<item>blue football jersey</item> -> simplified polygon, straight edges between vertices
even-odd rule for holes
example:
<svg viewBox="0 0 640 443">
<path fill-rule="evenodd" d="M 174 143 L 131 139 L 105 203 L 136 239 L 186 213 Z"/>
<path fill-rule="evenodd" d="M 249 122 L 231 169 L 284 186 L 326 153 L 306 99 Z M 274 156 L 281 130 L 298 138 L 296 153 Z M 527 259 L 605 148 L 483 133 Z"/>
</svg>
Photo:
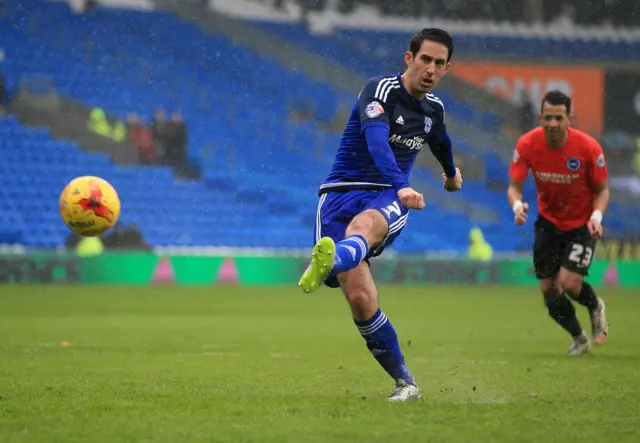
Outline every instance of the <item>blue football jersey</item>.
<svg viewBox="0 0 640 443">
<path fill-rule="evenodd" d="M 445 112 L 443 102 L 432 94 L 427 94 L 421 101 L 414 97 L 407 91 L 402 83 L 401 74 L 391 76 L 383 76 L 370 79 L 360 93 L 347 122 L 331 172 L 320 188 L 320 193 L 353 189 L 365 189 L 388 188 L 393 186 L 376 164 L 369 149 L 364 131 L 371 126 L 385 126 L 389 131 L 388 143 L 401 174 L 404 174 L 407 181 L 416 157 L 426 143 L 440 162 L 442 157 L 451 157 L 451 143 L 446 131 Z M 449 167 L 455 168 L 451 158 Z M 445 171 L 450 176 L 452 171 Z"/>
</svg>

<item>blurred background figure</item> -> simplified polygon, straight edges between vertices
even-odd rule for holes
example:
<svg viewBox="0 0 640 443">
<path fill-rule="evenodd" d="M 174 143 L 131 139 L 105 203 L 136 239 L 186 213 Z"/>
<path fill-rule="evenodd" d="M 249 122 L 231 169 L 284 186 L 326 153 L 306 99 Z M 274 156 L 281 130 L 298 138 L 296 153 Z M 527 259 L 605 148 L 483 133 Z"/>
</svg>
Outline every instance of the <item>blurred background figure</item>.
<svg viewBox="0 0 640 443">
<path fill-rule="evenodd" d="M 186 123 L 182 120 L 182 116 L 178 112 L 174 112 L 166 126 L 166 137 L 165 135 L 166 150 L 164 154 L 164 163 L 172 167 L 178 173 L 185 172 L 187 165 L 187 128 Z"/>
<path fill-rule="evenodd" d="M 162 108 L 157 108 L 154 113 L 151 126 L 153 141 L 158 158 L 162 159 L 166 158 L 167 147 L 168 125 L 165 112 Z"/>
<path fill-rule="evenodd" d="M 104 236 L 104 245 L 107 250 L 125 250 L 136 251 L 147 250 L 150 248 L 145 243 L 139 231 L 136 226 L 131 224 L 126 227 L 121 224 L 116 225 L 113 230 Z"/>
<path fill-rule="evenodd" d="M 0 49 L 0 115 L 4 114 L 5 110 L 4 108 L 5 102 L 5 81 L 3 65 L 4 59 L 4 50 Z"/>
<path fill-rule="evenodd" d="M 467 259 L 474 261 L 491 261 L 493 254 L 493 250 L 490 244 L 485 239 L 481 229 L 477 227 L 472 227 L 469 233 L 469 246 L 467 252 Z"/>
<path fill-rule="evenodd" d="M 155 159 L 154 141 L 152 132 L 141 120 L 138 115 L 132 114 L 127 121 L 127 137 L 132 149 L 136 154 L 140 165 L 149 165 L 154 163 Z"/>
</svg>

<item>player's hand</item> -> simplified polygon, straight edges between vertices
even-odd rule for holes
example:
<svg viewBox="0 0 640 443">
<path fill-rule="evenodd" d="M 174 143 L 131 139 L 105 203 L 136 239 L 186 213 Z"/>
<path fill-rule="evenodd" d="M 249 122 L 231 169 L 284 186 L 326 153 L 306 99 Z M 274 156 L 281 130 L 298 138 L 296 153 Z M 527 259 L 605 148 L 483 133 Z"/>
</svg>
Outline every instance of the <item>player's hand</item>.
<svg viewBox="0 0 640 443">
<path fill-rule="evenodd" d="M 450 192 L 454 192 L 461 189 L 463 180 L 459 168 L 456 168 L 456 175 L 452 178 L 448 178 L 443 172 L 441 176 L 443 181 L 443 185 L 444 189 Z"/>
<path fill-rule="evenodd" d="M 399 190 L 397 194 L 399 199 L 403 206 L 409 209 L 415 209 L 420 210 L 425 207 L 424 199 L 423 195 L 411 188 L 407 187 Z"/>
<path fill-rule="evenodd" d="M 525 202 L 515 211 L 514 216 L 514 223 L 519 226 L 525 224 L 527 220 L 528 203 Z"/>
<path fill-rule="evenodd" d="M 596 219 L 590 219 L 587 225 L 590 234 L 595 238 L 601 238 L 603 234 L 603 228 L 600 221 Z"/>
</svg>

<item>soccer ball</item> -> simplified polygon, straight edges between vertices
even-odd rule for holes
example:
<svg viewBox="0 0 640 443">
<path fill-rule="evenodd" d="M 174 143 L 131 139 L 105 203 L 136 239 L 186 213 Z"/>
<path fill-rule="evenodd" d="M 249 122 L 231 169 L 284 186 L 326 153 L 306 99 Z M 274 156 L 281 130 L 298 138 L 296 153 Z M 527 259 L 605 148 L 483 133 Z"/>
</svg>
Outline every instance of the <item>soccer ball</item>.
<svg viewBox="0 0 640 443">
<path fill-rule="evenodd" d="M 114 188 L 106 181 L 100 178 L 91 176 L 82 176 L 74 179 L 66 185 L 60 197 L 59 204 L 60 215 L 68 228 L 82 236 L 88 237 L 97 236 L 114 226 L 119 216 L 121 207 L 119 198 Z"/>
</svg>

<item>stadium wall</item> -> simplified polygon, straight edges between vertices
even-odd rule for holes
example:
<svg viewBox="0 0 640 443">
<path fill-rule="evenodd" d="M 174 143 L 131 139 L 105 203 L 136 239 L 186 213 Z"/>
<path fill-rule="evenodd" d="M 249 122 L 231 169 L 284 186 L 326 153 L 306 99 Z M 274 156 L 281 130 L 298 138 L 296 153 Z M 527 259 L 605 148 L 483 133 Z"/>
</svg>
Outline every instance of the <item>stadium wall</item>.
<svg viewBox="0 0 640 443">
<path fill-rule="evenodd" d="M 578 120 L 578 124 L 581 129 L 596 135 L 602 134 L 604 117 L 603 110 L 605 75 L 603 69 L 595 68 L 578 67 L 566 64 L 547 65 L 531 64 L 472 62 L 458 61 L 452 68 L 452 73 L 462 79 L 514 103 L 518 103 L 521 99 L 521 95 L 526 94 L 536 107 L 548 90 L 559 89 L 572 97 L 574 106 L 572 113 Z"/>
<path fill-rule="evenodd" d="M 244 256 L 164 255 L 142 252 L 109 252 L 93 257 L 82 257 L 69 253 L 39 252 L 0 255 L 0 284 L 85 284 L 108 285 L 208 285 L 225 284 L 255 286 L 264 285 L 294 285 L 307 263 L 305 258 L 289 256 Z M 420 285 L 425 284 L 488 284 L 530 286 L 537 286 L 530 258 L 496 260 L 489 262 L 475 262 L 458 259 L 426 259 L 422 257 L 394 256 L 386 259 L 378 259 L 373 266 L 374 276 L 380 284 Z M 590 275 L 587 279 L 595 286 L 615 286 L 640 289 L 640 275 L 637 271 L 640 263 L 636 257 L 636 261 L 596 260 L 592 265 Z"/>
</svg>

